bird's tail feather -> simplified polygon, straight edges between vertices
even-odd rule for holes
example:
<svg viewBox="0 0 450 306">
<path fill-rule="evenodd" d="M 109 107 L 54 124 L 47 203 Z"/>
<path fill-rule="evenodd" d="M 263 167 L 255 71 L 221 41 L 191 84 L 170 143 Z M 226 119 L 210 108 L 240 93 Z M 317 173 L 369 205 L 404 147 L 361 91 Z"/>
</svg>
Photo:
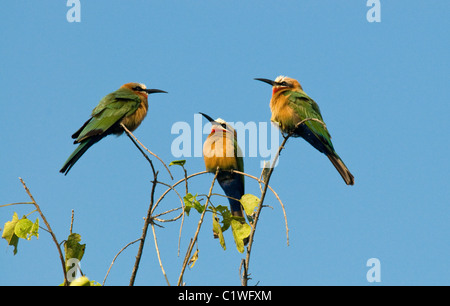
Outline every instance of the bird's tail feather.
<svg viewBox="0 0 450 306">
<path fill-rule="evenodd" d="M 101 139 L 96 139 L 90 138 L 81 143 L 80 144 L 69 157 L 64 164 L 62 168 L 61 168 L 59 172 L 64 173 L 64 175 L 66 175 L 82 155 L 94 144 Z"/>
<path fill-rule="evenodd" d="M 327 156 L 332 163 L 340 174 L 344 180 L 347 185 L 354 185 L 354 177 L 350 172 L 344 163 L 340 158 L 339 156 L 331 154 L 327 154 Z"/>
</svg>

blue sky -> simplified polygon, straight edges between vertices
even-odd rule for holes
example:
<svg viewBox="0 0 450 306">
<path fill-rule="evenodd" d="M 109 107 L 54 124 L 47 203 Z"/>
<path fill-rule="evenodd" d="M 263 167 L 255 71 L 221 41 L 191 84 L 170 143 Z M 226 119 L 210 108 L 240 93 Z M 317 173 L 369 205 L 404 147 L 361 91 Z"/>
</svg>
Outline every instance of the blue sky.
<svg viewBox="0 0 450 306">
<path fill-rule="evenodd" d="M 450 251 L 450 219 L 448 122 L 449 104 L 449 2 L 444 0 L 429 1 L 381 0 L 381 23 L 369 23 L 366 18 L 368 8 L 365 0 L 227 1 L 91 1 L 81 0 L 81 23 L 68 23 L 66 1 L 31 1 L 17 0 L 0 4 L 1 45 L 0 49 L 1 93 L 0 205 L 29 200 L 17 177 L 24 179 L 61 242 L 68 236 L 72 208 L 75 212 L 74 230 L 87 246 L 81 269 L 91 279 L 101 283 L 114 256 L 124 245 L 140 236 L 149 201 L 152 175 L 149 166 L 127 137 L 107 137 L 90 149 L 66 177 L 57 172 L 74 148 L 70 135 L 82 125 L 102 97 L 128 82 L 144 82 L 148 87 L 166 90 L 169 94 L 151 94 L 149 115 L 134 135 L 168 163 L 174 159 L 170 146 L 177 136 L 170 132 L 175 122 L 194 123 L 194 114 L 201 112 L 233 122 L 270 122 L 270 87 L 253 79 L 286 75 L 298 79 L 306 92 L 320 105 L 323 117 L 332 135 L 335 148 L 355 176 L 355 187 L 346 186 L 328 159 L 301 139 L 290 139 L 270 182 L 285 204 L 291 244 L 287 247 L 283 214 L 275 198 L 269 195 L 258 226 L 250 266 L 252 277 L 250 284 L 271 285 L 375 285 L 366 281 L 367 259 L 378 258 L 381 264 L 381 285 L 449 285 Z M 42 230 L 38 240 L 20 241 L 17 256 L 3 239 L 0 248 L 0 285 L 58 285 L 63 280 L 56 250 L 49 235 Z M 235 250 L 230 232 L 226 232 L 227 250 L 223 251 L 211 232 L 211 218 L 208 214 L 199 238 L 199 259 L 194 268 L 186 270 L 184 280 L 189 285 L 240 285 L 238 266 L 243 256 Z M 163 263 L 171 284 L 176 284 L 188 242 L 195 232 L 198 215 L 192 214 L 184 222 L 181 240 L 181 256 L 177 256 L 179 221 L 156 229 Z M 136 280 L 136 285 L 165 285 L 150 232 Z M 137 249 L 135 244 L 120 255 L 107 280 L 106 285 L 128 285 Z M 14 211 L 21 215 L 31 212 L 29 205 L 0 208 L 0 227 L 11 218 Z M 207 193 L 213 175 L 204 175 L 190 182 L 191 193 Z M 259 177 L 260 157 L 245 157 L 245 171 Z M 189 173 L 203 171 L 202 157 L 188 157 L 186 167 Z M 178 206 L 177 198 L 171 194 L 161 205 L 160 212 Z M 246 192 L 259 195 L 258 185 L 247 179 Z M 161 165 L 156 162 L 162 182 L 172 182 Z M 175 178 L 184 176 L 180 169 L 172 168 Z M 156 194 L 161 194 L 166 187 L 159 187 Z"/>
</svg>

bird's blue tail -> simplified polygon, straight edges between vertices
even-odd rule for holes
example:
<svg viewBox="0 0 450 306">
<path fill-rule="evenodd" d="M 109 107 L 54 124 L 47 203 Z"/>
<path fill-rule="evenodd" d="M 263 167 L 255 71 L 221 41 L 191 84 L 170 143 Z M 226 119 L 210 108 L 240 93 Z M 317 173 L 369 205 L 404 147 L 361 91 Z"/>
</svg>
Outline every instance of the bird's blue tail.
<svg viewBox="0 0 450 306">
<path fill-rule="evenodd" d="M 227 171 L 222 171 L 224 172 L 219 172 L 218 176 L 218 180 L 220 185 L 224 191 L 229 200 L 231 212 L 233 216 L 244 217 L 242 207 L 239 201 L 244 194 L 244 185 L 242 176 L 236 173 L 231 173 Z"/>
</svg>

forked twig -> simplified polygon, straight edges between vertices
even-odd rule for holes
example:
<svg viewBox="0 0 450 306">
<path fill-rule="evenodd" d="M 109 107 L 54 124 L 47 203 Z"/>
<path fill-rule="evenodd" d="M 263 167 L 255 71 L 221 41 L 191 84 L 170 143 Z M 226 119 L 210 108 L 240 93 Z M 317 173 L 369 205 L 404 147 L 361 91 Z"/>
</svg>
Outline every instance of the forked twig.
<svg viewBox="0 0 450 306">
<path fill-rule="evenodd" d="M 124 130 L 129 137 L 136 142 L 149 153 L 158 159 L 164 166 L 168 172 L 172 180 L 173 180 L 173 177 L 169 169 L 159 156 L 158 156 L 152 152 L 141 143 L 133 133 L 129 131 L 123 123 L 121 123 L 121 125 Z M 150 162 L 150 161 L 147 155 L 137 146 L 138 148 L 147 160 Z"/>
</svg>

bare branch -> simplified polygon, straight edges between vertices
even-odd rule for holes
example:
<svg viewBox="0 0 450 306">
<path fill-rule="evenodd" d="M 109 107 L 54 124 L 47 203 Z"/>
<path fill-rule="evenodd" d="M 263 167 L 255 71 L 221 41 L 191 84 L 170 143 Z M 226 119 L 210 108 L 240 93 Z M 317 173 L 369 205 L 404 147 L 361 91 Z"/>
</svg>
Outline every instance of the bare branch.
<svg viewBox="0 0 450 306">
<path fill-rule="evenodd" d="M 117 253 L 113 259 L 113 260 L 109 268 L 108 269 L 102 284 L 103 287 L 104 285 L 112 267 L 114 264 L 118 256 L 127 248 L 131 245 L 141 240 L 141 238 L 139 238 L 131 242 L 126 245 Z"/>
<path fill-rule="evenodd" d="M 197 240 L 200 229 L 203 222 L 204 216 L 205 216 L 212 192 L 215 182 L 219 172 L 219 168 L 217 168 L 208 194 L 206 203 L 203 211 L 199 220 L 196 232 L 193 239 L 192 239 L 185 256 L 181 272 L 178 281 L 177 286 L 181 285 L 185 269 L 191 256 L 192 251 L 193 247 Z"/>
<path fill-rule="evenodd" d="M 170 284 L 167 276 L 163 267 L 160 254 L 158 245 L 157 240 L 154 224 L 152 221 L 151 226 L 152 224 L 152 230 L 154 238 L 155 246 L 159 263 L 161 269 L 167 283 L 170 287 Z"/>
<path fill-rule="evenodd" d="M 18 177 L 21 182 L 24 188 L 31 200 L 31 202 L 36 208 L 47 228 L 47 230 L 50 234 L 57 248 L 62 266 L 64 277 L 64 284 L 66 287 L 69 283 L 66 273 L 65 262 L 64 257 L 61 250 L 60 245 L 54 233 L 51 228 L 51 227 L 34 198 L 22 178 Z"/>
<path fill-rule="evenodd" d="M 133 287 L 134 283 L 141 258 L 149 224 L 153 222 L 151 214 L 152 214 L 152 210 L 154 203 L 154 195 L 157 183 L 157 178 L 158 172 L 154 172 L 154 179 L 152 183 L 151 198 L 150 203 L 145 220 L 141 238 L 140 239 L 140 243 L 134 266 L 132 272 L 129 285 Z M 153 164 L 151 163 L 153 170 Z"/>
</svg>

